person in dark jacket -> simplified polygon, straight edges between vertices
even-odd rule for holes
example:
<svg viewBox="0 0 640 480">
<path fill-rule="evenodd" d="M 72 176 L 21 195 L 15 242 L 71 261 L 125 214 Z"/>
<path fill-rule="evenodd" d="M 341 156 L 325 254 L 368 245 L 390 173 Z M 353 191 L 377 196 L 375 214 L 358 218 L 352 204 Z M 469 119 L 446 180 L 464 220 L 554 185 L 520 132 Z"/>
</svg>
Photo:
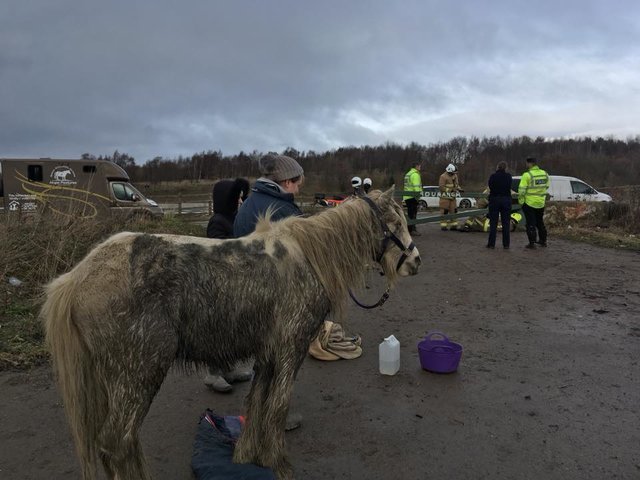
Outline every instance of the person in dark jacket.
<svg viewBox="0 0 640 480">
<path fill-rule="evenodd" d="M 233 238 L 233 225 L 239 206 L 248 196 L 250 184 L 245 178 L 237 178 L 233 180 L 221 180 L 215 183 L 212 193 L 214 215 L 210 219 L 207 226 L 207 238 L 213 238 L 224 239 Z M 228 392 L 232 390 L 232 383 L 251 380 L 253 373 L 252 369 L 238 367 L 228 372 L 223 372 L 216 369 L 209 368 L 203 383 L 213 390 L 219 392 Z"/>
<path fill-rule="evenodd" d="M 245 178 L 237 178 L 234 180 L 221 180 L 215 183 L 212 194 L 213 206 L 214 215 L 210 219 L 207 226 L 207 237 L 224 239 L 233 238 L 233 224 L 240 204 L 246 200 L 249 194 L 250 184 Z"/>
<path fill-rule="evenodd" d="M 304 171 L 295 159 L 287 156 L 270 154 L 262 157 L 259 163 L 259 168 L 262 175 L 255 183 L 252 189 L 252 193 L 239 209 L 235 220 L 233 229 L 235 238 L 245 236 L 254 231 L 259 216 L 264 216 L 268 209 L 272 210 L 271 221 L 276 221 L 291 216 L 299 216 L 303 213 L 294 202 L 294 195 L 298 193 L 304 178 Z"/>
<path fill-rule="evenodd" d="M 502 241 L 504 249 L 508 249 L 510 245 L 510 220 L 512 199 L 511 194 L 511 190 L 512 176 L 506 170 L 507 166 L 506 162 L 502 161 L 497 164 L 496 172 L 491 175 L 488 181 L 489 191 L 489 220 L 490 224 L 487 248 L 495 249 L 498 221 L 498 217 L 500 217 L 502 228 Z"/>
</svg>

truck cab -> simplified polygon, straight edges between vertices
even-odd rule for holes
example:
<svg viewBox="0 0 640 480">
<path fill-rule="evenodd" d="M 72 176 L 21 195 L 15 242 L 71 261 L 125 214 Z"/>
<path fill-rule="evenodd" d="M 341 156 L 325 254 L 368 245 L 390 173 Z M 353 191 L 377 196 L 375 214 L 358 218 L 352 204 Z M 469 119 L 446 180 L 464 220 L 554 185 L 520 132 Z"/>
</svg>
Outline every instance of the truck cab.
<svg viewBox="0 0 640 480">
<path fill-rule="evenodd" d="M 156 202 L 147 198 L 131 184 L 127 173 L 115 163 L 104 160 L 76 160 L 41 158 L 39 159 L 0 159 L 0 197 L 4 202 L 4 210 L 8 212 L 18 212 L 22 214 L 30 214 L 50 212 L 72 217 L 90 218 L 105 215 L 156 217 L 162 216 L 163 212 Z"/>
</svg>

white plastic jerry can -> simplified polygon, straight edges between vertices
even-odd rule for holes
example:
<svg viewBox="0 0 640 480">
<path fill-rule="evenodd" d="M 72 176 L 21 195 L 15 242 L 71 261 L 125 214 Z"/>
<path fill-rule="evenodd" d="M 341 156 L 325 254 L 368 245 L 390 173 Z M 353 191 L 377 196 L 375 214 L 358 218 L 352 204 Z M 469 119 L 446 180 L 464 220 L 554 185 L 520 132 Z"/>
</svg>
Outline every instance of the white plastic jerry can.
<svg viewBox="0 0 640 480">
<path fill-rule="evenodd" d="M 394 375 L 399 371 L 400 365 L 400 343 L 393 334 L 389 337 L 385 338 L 383 342 L 379 344 L 379 369 L 381 374 L 388 375 Z"/>
</svg>

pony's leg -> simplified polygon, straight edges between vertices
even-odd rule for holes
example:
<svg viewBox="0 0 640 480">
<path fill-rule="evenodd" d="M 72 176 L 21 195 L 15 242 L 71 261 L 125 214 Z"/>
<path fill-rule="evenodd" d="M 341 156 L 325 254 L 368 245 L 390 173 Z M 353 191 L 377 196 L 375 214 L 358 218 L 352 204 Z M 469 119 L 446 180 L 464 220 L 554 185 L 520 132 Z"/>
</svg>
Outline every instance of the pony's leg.
<svg viewBox="0 0 640 480">
<path fill-rule="evenodd" d="M 303 346 L 298 349 L 292 345 L 283 346 L 279 355 L 275 358 L 271 373 L 268 368 L 263 370 L 269 373 L 254 380 L 259 380 L 259 384 L 254 383 L 256 390 L 253 397 L 248 401 L 247 422 L 244 432 L 236 446 L 236 454 L 233 461 L 242 462 L 251 462 L 271 468 L 275 473 L 278 479 L 293 479 L 293 470 L 286 456 L 285 440 L 284 436 L 287 413 L 295 375 L 304 358 L 306 351 Z"/>
<path fill-rule="evenodd" d="M 119 368 L 111 365 L 110 370 L 105 376 L 109 398 L 109 408 L 99 435 L 100 457 L 106 472 L 113 478 L 119 480 L 127 480 L 131 479 L 150 480 L 151 476 L 139 439 L 139 431 L 153 399 L 160 387 L 170 367 L 172 358 L 166 351 L 155 368 L 149 368 L 149 362 L 143 362 L 144 355 L 137 355 L 137 359 L 132 361 L 133 355 L 129 357 L 129 363 L 118 362 Z"/>
<path fill-rule="evenodd" d="M 272 362 L 267 362 L 256 359 L 254 367 L 254 376 L 249 393 L 246 400 L 246 422 L 241 435 L 234 450 L 233 460 L 237 463 L 257 463 L 258 459 L 258 453 L 262 440 L 263 434 L 262 409 L 268 392 L 271 379 L 274 371 Z"/>
</svg>

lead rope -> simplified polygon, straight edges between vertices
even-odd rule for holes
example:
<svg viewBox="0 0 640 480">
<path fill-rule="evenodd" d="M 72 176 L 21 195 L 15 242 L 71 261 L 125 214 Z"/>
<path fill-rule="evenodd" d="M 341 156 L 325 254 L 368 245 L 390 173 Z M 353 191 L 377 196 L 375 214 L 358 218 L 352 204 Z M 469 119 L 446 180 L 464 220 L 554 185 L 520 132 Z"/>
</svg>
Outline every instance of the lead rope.
<svg viewBox="0 0 640 480">
<path fill-rule="evenodd" d="M 379 307 L 383 305 L 387 301 L 389 297 L 390 287 L 387 287 L 386 291 L 383 294 L 379 300 L 374 304 L 370 305 L 366 305 L 358 301 L 354 295 L 351 289 L 348 290 L 351 298 L 359 307 L 366 309 L 371 309 Z"/>
</svg>

